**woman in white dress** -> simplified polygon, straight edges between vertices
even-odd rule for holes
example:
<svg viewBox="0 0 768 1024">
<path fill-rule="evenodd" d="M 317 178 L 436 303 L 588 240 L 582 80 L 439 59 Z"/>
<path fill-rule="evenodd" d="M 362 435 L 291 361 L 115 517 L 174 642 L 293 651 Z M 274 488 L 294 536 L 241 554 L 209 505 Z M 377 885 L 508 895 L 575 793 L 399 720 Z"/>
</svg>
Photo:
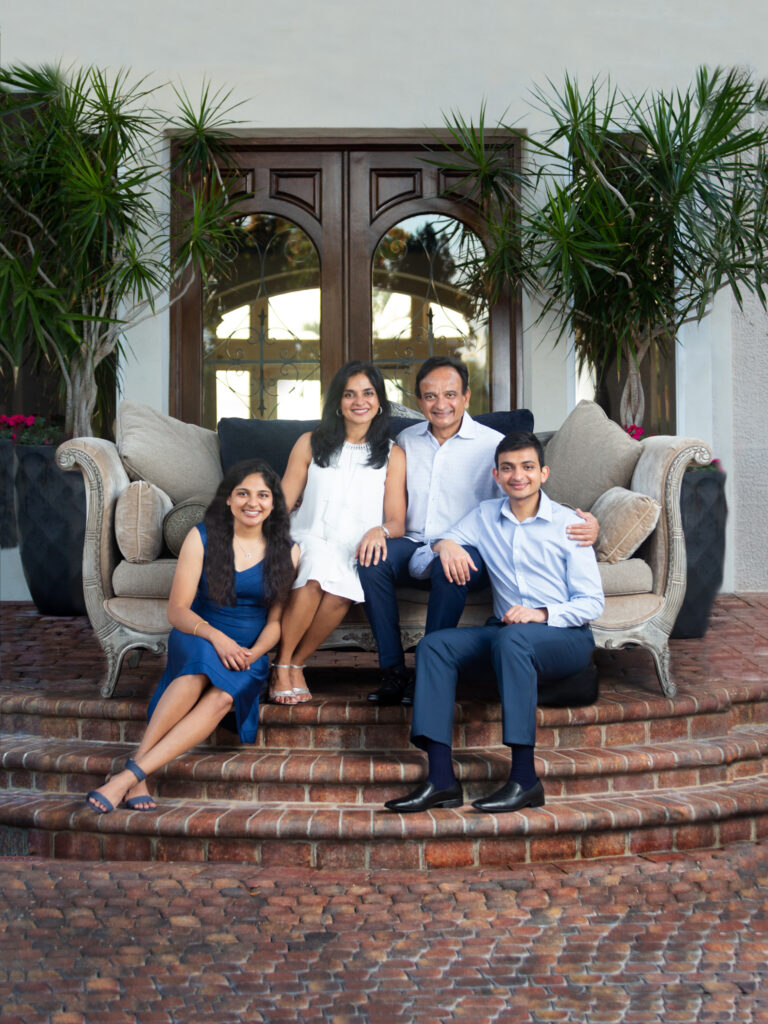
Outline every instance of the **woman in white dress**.
<svg viewBox="0 0 768 1024">
<path fill-rule="evenodd" d="M 387 557 L 387 539 L 403 536 L 406 506 L 405 453 L 388 438 L 389 406 L 381 373 L 371 364 L 356 361 L 345 364 L 331 380 L 324 402 L 321 424 L 313 431 L 303 434 L 293 447 L 282 484 L 289 509 L 301 498 L 301 505 L 293 514 L 291 532 L 301 551 L 296 582 L 282 619 L 281 642 L 270 685 L 270 698 L 277 703 L 297 704 L 311 699 L 303 673 L 305 661 L 340 623 L 352 603 L 364 601 L 357 573 L 357 562 L 369 565 Z"/>
</svg>

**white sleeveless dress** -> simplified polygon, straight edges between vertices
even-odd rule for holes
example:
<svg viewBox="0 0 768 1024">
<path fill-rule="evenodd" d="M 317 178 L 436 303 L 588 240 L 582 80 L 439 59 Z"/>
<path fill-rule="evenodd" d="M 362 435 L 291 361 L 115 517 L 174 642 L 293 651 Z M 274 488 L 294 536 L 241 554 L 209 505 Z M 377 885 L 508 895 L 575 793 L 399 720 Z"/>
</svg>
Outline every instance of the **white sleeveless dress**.
<svg viewBox="0 0 768 1024">
<path fill-rule="evenodd" d="M 300 507 L 292 516 L 291 534 L 301 551 L 294 589 L 303 586 L 310 580 L 317 580 L 324 591 L 362 603 L 364 596 L 358 577 L 355 549 L 367 530 L 382 523 L 387 463 L 377 469 L 367 465 L 369 445 L 344 442 L 341 449 L 333 456 L 329 467 L 320 467 L 313 461 L 309 464 L 307 481 Z"/>
</svg>

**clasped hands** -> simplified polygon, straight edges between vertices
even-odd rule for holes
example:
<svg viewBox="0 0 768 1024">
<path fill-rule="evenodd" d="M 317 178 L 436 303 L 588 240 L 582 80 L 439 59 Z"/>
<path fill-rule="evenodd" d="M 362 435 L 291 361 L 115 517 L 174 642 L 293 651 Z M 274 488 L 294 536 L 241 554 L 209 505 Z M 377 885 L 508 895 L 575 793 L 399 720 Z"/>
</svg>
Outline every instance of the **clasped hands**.
<svg viewBox="0 0 768 1024">
<path fill-rule="evenodd" d="M 218 629 L 210 641 L 224 666 L 229 670 L 242 671 L 246 669 L 256 660 L 256 656 L 251 649 L 240 645 Z"/>
</svg>

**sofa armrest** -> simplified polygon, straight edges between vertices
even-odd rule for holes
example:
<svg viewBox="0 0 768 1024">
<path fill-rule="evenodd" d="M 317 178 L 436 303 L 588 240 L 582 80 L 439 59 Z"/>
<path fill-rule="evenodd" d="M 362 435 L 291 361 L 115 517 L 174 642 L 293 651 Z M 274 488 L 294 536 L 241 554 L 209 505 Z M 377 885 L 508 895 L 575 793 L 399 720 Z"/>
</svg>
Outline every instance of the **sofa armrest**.
<svg viewBox="0 0 768 1024">
<path fill-rule="evenodd" d="M 80 469 L 84 477 L 86 494 L 86 526 L 83 553 L 83 578 L 85 601 L 90 621 L 97 632 L 108 624 L 109 620 L 103 605 L 104 600 L 113 596 L 112 575 L 119 557 L 115 540 L 114 515 L 117 498 L 130 482 L 114 443 L 99 438 L 75 438 L 62 444 L 57 451 L 56 459 L 61 468 L 67 470 Z"/>
<path fill-rule="evenodd" d="M 687 466 L 692 462 L 702 465 L 708 464 L 712 458 L 711 450 L 699 439 L 667 435 L 658 435 L 641 440 L 642 451 L 632 477 L 630 488 L 634 491 L 648 495 L 660 503 L 661 509 L 658 525 L 648 542 L 644 554 L 651 567 L 653 575 L 653 593 L 666 595 L 663 617 L 671 630 L 684 597 L 686 581 L 686 558 L 680 506 L 680 494 L 682 478 Z"/>
</svg>

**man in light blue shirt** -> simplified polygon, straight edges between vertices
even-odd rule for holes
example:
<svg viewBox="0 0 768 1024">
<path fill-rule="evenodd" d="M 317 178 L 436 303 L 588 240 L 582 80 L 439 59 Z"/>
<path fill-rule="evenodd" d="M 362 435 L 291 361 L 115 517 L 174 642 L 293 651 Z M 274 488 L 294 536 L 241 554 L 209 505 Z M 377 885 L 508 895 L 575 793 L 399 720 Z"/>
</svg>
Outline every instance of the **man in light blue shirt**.
<svg viewBox="0 0 768 1024">
<path fill-rule="evenodd" d="M 366 612 L 378 647 L 379 663 L 384 672 L 381 687 L 367 697 L 374 704 L 412 703 L 413 678 L 405 668 L 395 587 L 421 581 L 431 586 L 427 610 L 425 633 L 457 625 L 469 590 L 484 589 L 489 583 L 476 547 L 464 552 L 465 578 L 459 583 L 446 577 L 430 546 L 482 501 L 500 495 L 492 474 L 495 450 L 503 434 L 472 419 L 467 410 L 470 398 L 467 368 L 460 360 L 448 357 L 431 357 L 419 369 L 414 390 L 425 421 L 407 428 L 396 439 L 406 454 L 408 504 L 405 536 L 388 542 L 386 558 L 371 566 L 358 566 L 365 599 Z M 597 521 L 589 513 L 573 520 L 569 532 L 573 543 L 593 544 L 597 536 Z"/>
<path fill-rule="evenodd" d="M 493 795 L 473 802 L 477 809 L 497 813 L 544 805 L 544 791 L 535 773 L 534 756 L 538 678 L 555 679 L 577 674 L 588 665 L 594 645 L 589 623 L 601 614 L 605 602 L 594 550 L 570 542 L 566 530 L 577 518 L 574 512 L 550 500 L 540 489 L 548 474 L 541 445 L 533 433 L 510 434 L 497 445 L 493 475 L 507 497 L 483 502 L 434 545 L 446 578 L 462 584 L 469 573 L 464 545 L 476 546 L 486 566 L 493 591 L 495 618 L 483 627 L 445 629 L 426 636 L 417 647 L 416 682 L 411 739 L 429 755 L 429 779 L 407 796 L 387 802 L 386 808 L 403 813 L 461 805 L 464 796 L 452 768 L 451 743 L 456 685 L 460 670 L 495 670 L 502 702 L 503 742 L 513 750 L 509 781 Z"/>
</svg>

